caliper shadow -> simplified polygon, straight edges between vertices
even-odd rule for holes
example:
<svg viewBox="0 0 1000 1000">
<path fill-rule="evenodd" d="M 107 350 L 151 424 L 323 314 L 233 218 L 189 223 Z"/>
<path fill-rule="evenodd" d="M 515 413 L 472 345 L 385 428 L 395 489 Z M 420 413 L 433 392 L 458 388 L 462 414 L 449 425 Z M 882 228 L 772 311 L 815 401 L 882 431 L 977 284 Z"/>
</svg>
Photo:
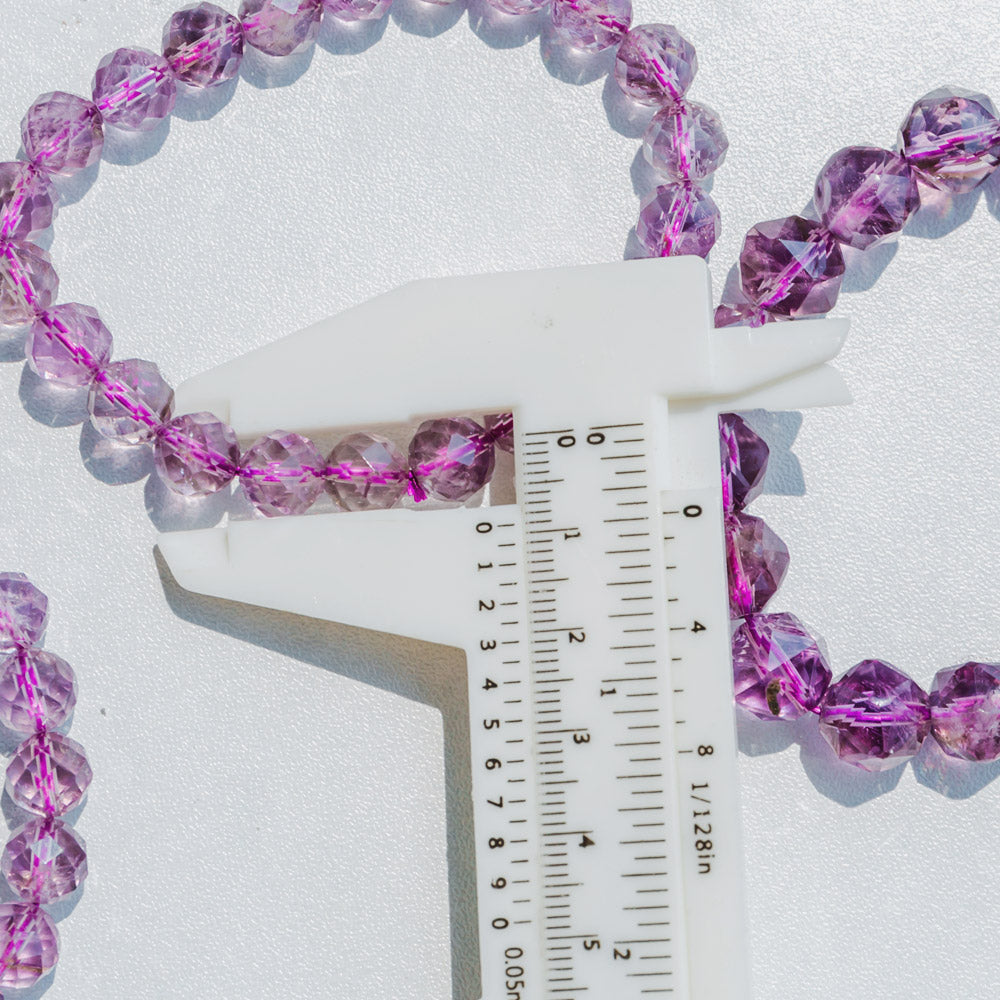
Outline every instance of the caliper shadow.
<svg viewBox="0 0 1000 1000">
<path fill-rule="evenodd" d="M 452 983 L 452 1000 L 467 1000 L 481 996 L 476 869 L 473 839 L 468 682 L 465 657 L 461 650 L 206 596 L 183 590 L 173 577 L 158 548 L 154 555 L 168 605 L 178 617 L 200 626 L 438 709 L 443 721 Z"/>
</svg>

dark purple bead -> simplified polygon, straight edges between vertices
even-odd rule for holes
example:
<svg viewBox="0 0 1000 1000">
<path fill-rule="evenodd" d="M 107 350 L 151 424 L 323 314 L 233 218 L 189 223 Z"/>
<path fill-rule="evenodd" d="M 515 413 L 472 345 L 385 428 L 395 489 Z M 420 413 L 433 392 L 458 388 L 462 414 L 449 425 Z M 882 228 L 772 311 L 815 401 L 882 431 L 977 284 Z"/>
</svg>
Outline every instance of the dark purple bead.
<svg viewBox="0 0 1000 1000">
<path fill-rule="evenodd" d="M 762 519 L 743 513 L 726 515 L 725 526 L 731 616 L 735 619 L 762 611 L 784 579 L 789 563 L 789 553 L 787 547 Z"/>
<path fill-rule="evenodd" d="M 1000 757 L 1000 664 L 968 662 L 962 665 L 941 670 L 935 676 L 929 695 L 932 731 L 937 741 L 948 755 L 971 761 L 991 761 Z"/>
<path fill-rule="evenodd" d="M 164 28 L 162 39 L 163 56 L 178 80 L 189 86 L 199 88 L 212 87 L 232 79 L 239 71 L 244 49 L 243 29 L 239 20 L 215 4 L 202 2 L 184 8 L 174 13 Z"/>
<path fill-rule="evenodd" d="M 749 427 L 743 419 L 736 414 L 726 413 L 719 416 L 723 503 L 724 510 L 728 512 L 742 510 L 762 492 L 770 450 L 765 441 Z"/>
<path fill-rule="evenodd" d="M 466 416 L 448 419 L 432 419 L 421 424 L 409 445 L 409 467 L 419 489 L 434 499 L 462 503 L 477 493 L 489 480 L 494 468 L 495 456 L 493 445 L 484 441 L 485 429 Z"/>
</svg>

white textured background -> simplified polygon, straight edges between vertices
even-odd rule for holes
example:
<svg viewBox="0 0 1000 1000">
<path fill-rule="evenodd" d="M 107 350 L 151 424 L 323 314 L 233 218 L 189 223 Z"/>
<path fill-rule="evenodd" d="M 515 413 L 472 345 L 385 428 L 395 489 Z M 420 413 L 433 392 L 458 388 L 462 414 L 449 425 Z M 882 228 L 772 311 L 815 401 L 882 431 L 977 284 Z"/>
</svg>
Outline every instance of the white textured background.
<svg viewBox="0 0 1000 1000">
<path fill-rule="evenodd" d="M 445 1000 L 452 996 L 445 787 L 462 824 L 461 660 L 454 654 L 396 639 L 245 610 L 181 593 L 154 562 L 148 503 L 164 525 L 180 520 L 140 483 L 109 485 L 145 470 L 120 467 L 80 426 L 46 427 L 78 419 L 8 362 L 0 366 L 0 568 L 25 570 L 53 599 L 50 646 L 76 664 L 82 691 L 72 733 L 88 747 L 97 777 L 78 827 L 89 843 L 93 874 L 63 932 L 63 958 L 45 996 L 51 1000 L 147 1000 L 197 996 L 232 1000 Z M 174 382 L 414 277 L 620 259 L 636 209 L 635 135 L 603 81 L 572 85 L 559 58 L 543 59 L 536 21 L 505 28 L 461 12 L 398 0 L 396 15 L 370 32 L 325 32 L 315 52 L 269 77 L 260 60 L 249 60 L 239 86 L 201 111 L 193 104 L 137 148 L 111 147 L 90 190 L 81 183 L 58 219 L 53 250 L 65 300 L 95 303 L 117 336 L 117 355 L 155 358 Z M 757 505 L 792 547 L 793 569 L 774 607 L 796 611 L 827 638 L 838 673 L 863 656 L 881 655 L 927 685 L 936 669 L 972 658 L 1000 660 L 997 599 L 1000 325 L 997 318 L 1000 183 L 937 220 L 919 219 L 894 253 L 877 251 L 837 307 L 854 325 L 840 364 L 858 399 L 852 408 L 761 421 L 777 446 L 772 493 Z M 756 1000 L 989 998 L 1000 988 L 997 855 L 1000 848 L 1000 768 L 941 769 L 939 756 L 881 777 L 833 767 L 817 735 L 742 725 L 740 754 Z M 701 69 L 691 94 L 722 114 L 733 146 L 713 188 L 725 225 L 711 265 L 719 288 L 749 224 L 802 209 L 824 157 L 846 143 L 888 143 L 912 100 L 944 82 L 1000 93 L 1000 25 L 989 2 L 721 2 L 637 0 L 636 21 L 672 20 L 698 47 Z M 84 93 L 99 57 L 121 43 L 156 47 L 171 0 L 0 0 L 0 156 L 16 155 L 19 117 L 38 93 L 57 88 Z M 471 998 L 469 961 L 457 960 L 454 1000 Z M 378 393 L 379 370 L 331 373 L 331 378 L 367 378 Z M 468 857 L 460 846 L 450 863 L 467 875 Z"/>
</svg>

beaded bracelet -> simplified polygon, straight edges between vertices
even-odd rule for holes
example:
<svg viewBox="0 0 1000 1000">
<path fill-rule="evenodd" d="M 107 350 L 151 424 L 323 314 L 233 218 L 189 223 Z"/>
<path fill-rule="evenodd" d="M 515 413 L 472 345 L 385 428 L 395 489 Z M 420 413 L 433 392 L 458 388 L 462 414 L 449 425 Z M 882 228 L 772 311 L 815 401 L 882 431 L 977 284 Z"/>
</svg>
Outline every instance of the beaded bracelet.
<svg viewBox="0 0 1000 1000">
<path fill-rule="evenodd" d="M 0 721 L 8 730 L 27 735 L 17 748 L 6 770 L 6 791 L 16 806 L 36 816 L 13 831 L 0 857 L 0 870 L 20 900 L 0 905 L 0 987 L 20 988 L 30 986 L 54 967 L 58 957 L 58 933 L 51 916 L 41 907 L 68 896 L 82 884 L 88 872 L 84 840 L 62 819 L 82 802 L 93 775 L 81 745 L 61 733 L 74 709 L 77 692 L 73 670 L 63 659 L 40 648 L 47 622 L 48 599 L 20 573 L 2 573 L 0 579 Z"/>
</svg>

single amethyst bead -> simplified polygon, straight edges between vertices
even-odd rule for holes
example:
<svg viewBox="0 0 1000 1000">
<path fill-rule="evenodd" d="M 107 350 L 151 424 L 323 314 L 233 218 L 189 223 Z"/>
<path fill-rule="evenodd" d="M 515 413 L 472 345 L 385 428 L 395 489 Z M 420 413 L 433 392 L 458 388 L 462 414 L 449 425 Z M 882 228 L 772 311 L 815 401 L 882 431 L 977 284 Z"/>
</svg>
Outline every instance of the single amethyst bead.
<svg viewBox="0 0 1000 1000">
<path fill-rule="evenodd" d="M 323 0 L 323 7 L 325 11 L 343 21 L 349 22 L 380 19 L 387 14 L 394 0 Z"/>
<path fill-rule="evenodd" d="M 770 450 L 765 442 L 739 415 L 727 413 L 719 416 L 723 504 L 725 512 L 742 510 L 762 492 Z"/>
<path fill-rule="evenodd" d="M 845 268 L 841 247 L 821 224 L 796 216 L 758 223 L 747 233 L 740 258 L 740 269 L 743 289 L 749 300 L 773 317 L 794 318 L 827 313 L 836 302 Z"/>
<path fill-rule="evenodd" d="M 725 528 L 731 616 L 735 619 L 761 611 L 778 589 L 787 571 L 789 560 L 789 553 L 786 545 L 761 518 L 741 513 L 726 515 Z"/>
<path fill-rule="evenodd" d="M 29 158 L 36 166 L 51 173 L 69 175 L 90 166 L 99 161 L 104 141 L 102 119 L 95 103 L 78 96 L 58 91 L 41 95 L 28 110 L 21 124 L 22 143 Z"/>
<path fill-rule="evenodd" d="M 154 128 L 172 112 L 176 101 L 176 81 L 165 58 L 144 49 L 120 48 L 106 55 L 99 64 L 93 80 L 93 100 L 106 123 L 127 131 L 147 131 Z"/>
<path fill-rule="evenodd" d="M 53 221 L 58 195 L 52 182 L 46 174 L 29 163 L 18 161 L 0 163 L 0 241 L 23 241 L 48 228 Z"/>
<path fill-rule="evenodd" d="M 619 44 L 629 30 L 632 17 L 632 0 L 554 0 L 551 12 L 554 32 L 562 41 L 577 49 L 588 52 L 599 52 Z"/>
<path fill-rule="evenodd" d="M 327 488 L 339 505 L 348 510 L 388 509 L 396 504 L 407 491 L 407 459 L 393 442 L 381 436 L 357 432 L 338 442 L 327 459 Z"/>
<path fill-rule="evenodd" d="M 33 648 L 15 651 L 0 664 L 0 722 L 10 730 L 21 733 L 29 733 L 61 726 L 70 716 L 76 703 L 77 692 L 74 672 L 66 661 L 48 651 Z"/>
<path fill-rule="evenodd" d="M 836 152 L 822 168 L 815 186 L 815 204 L 823 224 L 839 242 L 864 250 L 897 234 L 920 203 L 916 180 L 906 160 L 897 153 L 874 147 L 849 147 Z"/>
<path fill-rule="evenodd" d="M 127 359 L 110 364 L 96 376 L 92 384 L 88 404 L 93 426 L 104 436 L 128 445 L 135 445 L 150 440 L 158 428 L 171 418 L 174 398 L 173 388 L 163 379 L 155 363 L 139 359 Z"/>
<path fill-rule="evenodd" d="M 6 845 L 0 858 L 0 869 L 11 887 L 22 899 L 47 904 L 64 897 L 77 889 L 86 878 L 88 871 L 85 847 L 81 837 L 62 820 L 52 817 L 44 817 L 32 820 L 15 830 Z"/>
<path fill-rule="evenodd" d="M 48 599 L 23 573 L 0 573 L 0 650 L 10 650 L 16 647 L 29 647 L 40 643 L 44 636 L 48 618 Z"/>
<path fill-rule="evenodd" d="M 29 366 L 41 378 L 63 386 L 78 387 L 89 385 L 97 371 L 109 362 L 112 350 L 112 335 L 93 307 L 74 303 L 58 305 L 36 317 L 29 331 L 25 346 L 25 352 Z"/>
<path fill-rule="evenodd" d="M 968 662 L 962 665 L 941 670 L 935 676 L 929 695 L 932 733 L 944 751 L 949 755 L 971 761 L 991 761 L 1000 757 L 1000 664 Z"/>
<path fill-rule="evenodd" d="M 162 40 L 163 56 L 176 78 L 188 86 L 199 88 L 215 86 L 234 78 L 239 71 L 244 49 L 243 27 L 236 17 L 212 3 L 202 2 L 183 8 L 172 15 L 164 28 Z"/>
<path fill-rule="evenodd" d="M 204 496 L 214 493 L 228 485 L 239 471 L 240 454 L 238 441 L 233 430 L 210 413 L 201 412 L 176 417 L 160 429 L 155 438 L 154 459 L 158 473 L 171 490 L 185 496 Z"/>
<path fill-rule="evenodd" d="M 709 108 L 689 101 L 677 101 L 659 110 L 648 126 L 643 142 L 643 154 L 648 163 L 657 171 L 674 181 L 703 180 L 716 170 L 724 160 L 730 144 L 717 114 Z"/>
<path fill-rule="evenodd" d="M 956 193 L 971 191 L 992 173 L 1000 159 L 1000 125 L 993 102 L 987 96 L 959 88 L 939 88 L 926 95 L 915 103 L 901 129 L 899 141 L 901 152 L 923 181 L 932 187 Z"/>
<path fill-rule="evenodd" d="M 31 243 L 0 243 L 0 326 L 17 326 L 31 322 L 37 313 L 49 308 L 53 303 L 58 289 L 59 281 L 48 253 Z"/>
<path fill-rule="evenodd" d="M 820 706 L 820 730 L 840 758 L 867 771 L 880 771 L 890 769 L 913 758 L 930 729 L 930 716 L 927 696 L 918 685 L 887 662 L 872 659 L 859 662 L 829 688 Z"/>
<path fill-rule="evenodd" d="M 269 55 L 281 57 L 303 50 L 314 41 L 319 31 L 321 12 L 321 0 L 240 0 L 239 17 L 243 25 L 246 43 Z"/>
<path fill-rule="evenodd" d="M 30 736 L 21 743 L 8 765 L 6 773 L 6 789 L 14 803 L 27 811 L 48 816 L 62 816 L 79 804 L 92 780 L 92 771 L 81 744 L 57 732 L 45 731 Z"/>
<path fill-rule="evenodd" d="M 706 258 L 719 236 L 721 219 L 719 210 L 711 196 L 696 184 L 683 183 L 660 186 L 642 200 L 636 229 L 637 237 L 652 257 L 695 255 Z"/>
<path fill-rule="evenodd" d="M 324 490 L 322 473 L 326 466 L 323 457 L 310 440 L 298 434 L 281 431 L 275 431 L 260 438 L 247 451 L 242 458 L 241 483 L 248 498 L 258 510 L 267 516 L 299 515 L 305 512 Z"/>
<path fill-rule="evenodd" d="M 57 929 L 50 916 L 34 902 L 11 902 L 0 905 L 0 987 L 23 989 L 32 985 L 51 971 L 57 962 L 59 941 Z"/>
<path fill-rule="evenodd" d="M 469 417 L 427 420 L 420 425 L 409 446 L 409 466 L 418 490 L 434 499 L 463 503 L 484 487 L 492 475 L 495 459 L 494 446 L 483 442 L 484 428 Z M 415 499 L 421 499 L 420 494 L 415 492 Z"/>
<path fill-rule="evenodd" d="M 628 32 L 618 51 L 614 70 L 616 80 L 625 94 L 641 104 L 664 105 L 680 99 L 688 89 L 697 71 L 697 58 L 694 47 L 672 25 L 650 24 L 634 27 Z"/>
<path fill-rule="evenodd" d="M 809 634 L 796 616 L 788 613 L 751 615 L 743 620 L 733 637 L 732 646 L 736 703 L 760 718 L 793 719 L 816 708 L 830 684 L 832 673 L 815 639 Z"/>
</svg>

